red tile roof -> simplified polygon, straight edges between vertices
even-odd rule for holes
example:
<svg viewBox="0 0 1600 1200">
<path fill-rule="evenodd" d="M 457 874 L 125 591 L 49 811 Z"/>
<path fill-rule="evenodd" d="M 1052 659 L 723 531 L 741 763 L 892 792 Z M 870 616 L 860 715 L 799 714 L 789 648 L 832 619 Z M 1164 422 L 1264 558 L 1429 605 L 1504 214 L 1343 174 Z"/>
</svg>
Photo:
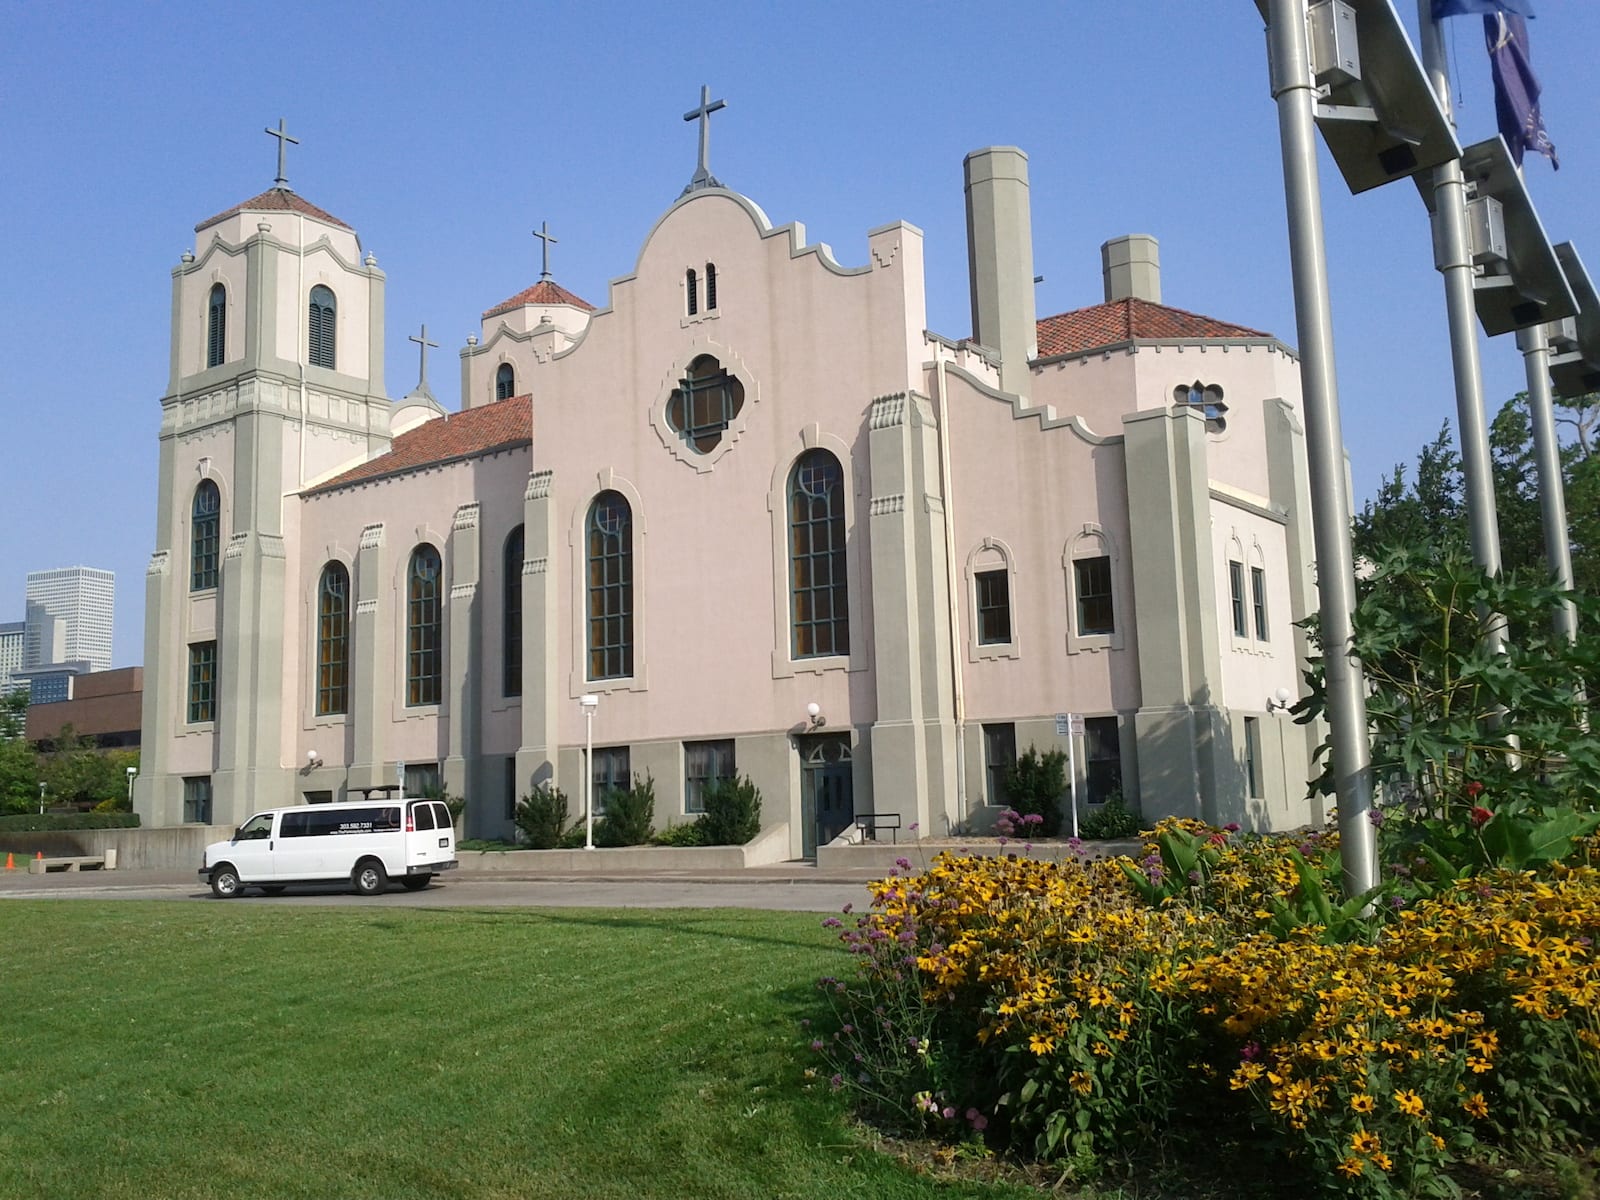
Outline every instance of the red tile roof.
<svg viewBox="0 0 1600 1200">
<path fill-rule="evenodd" d="M 1067 355 L 1136 340 L 1271 339 L 1271 334 L 1220 321 L 1201 315 L 1135 298 L 1126 298 L 1040 319 L 1037 323 L 1038 357 L 1045 358 Z"/>
<path fill-rule="evenodd" d="M 552 281 L 541 280 L 530 287 L 486 311 L 483 315 L 484 319 L 505 313 L 524 306 L 554 304 L 571 306 L 591 313 L 595 307 Z"/>
<path fill-rule="evenodd" d="M 306 494 L 313 495 L 348 486 L 524 446 L 531 445 L 531 395 L 524 395 L 428 420 L 394 438 L 389 451 L 309 489 Z"/>
<path fill-rule="evenodd" d="M 248 211 L 280 211 L 297 212 L 345 229 L 352 229 L 349 225 L 307 201 L 291 190 L 276 187 L 214 216 L 195 226 L 196 233 L 237 213 Z"/>
</svg>

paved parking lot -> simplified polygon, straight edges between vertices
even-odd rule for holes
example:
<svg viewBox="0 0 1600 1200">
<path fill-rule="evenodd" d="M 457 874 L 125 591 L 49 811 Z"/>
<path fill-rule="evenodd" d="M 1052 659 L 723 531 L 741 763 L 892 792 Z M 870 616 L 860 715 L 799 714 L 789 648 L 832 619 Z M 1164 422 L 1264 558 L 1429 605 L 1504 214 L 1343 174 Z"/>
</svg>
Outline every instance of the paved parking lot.
<svg viewBox="0 0 1600 1200">
<path fill-rule="evenodd" d="M 639 875 L 631 878 L 574 876 L 540 879 L 495 877 L 467 872 L 451 872 L 436 879 L 426 890 L 412 893 L 393 885 L 382 897 L 360 898 L 345 885 L 305 886 L 273 898 L 251 891 L 232 901 L 217 901 L 194 873 L 143 871 L 94 871 L 32 875 L 22 871 L 0 873 L 0 899 L 168 900 L 214 903 L 296 905 L 398 905 L 414 907 L 534 907 L 743 908 L 834 913 L 848 903 L 864 907 L 868 873 L 831 873 L 825 876 L 806 866 L 752 869 L 720 876 Z"/>
</svg>

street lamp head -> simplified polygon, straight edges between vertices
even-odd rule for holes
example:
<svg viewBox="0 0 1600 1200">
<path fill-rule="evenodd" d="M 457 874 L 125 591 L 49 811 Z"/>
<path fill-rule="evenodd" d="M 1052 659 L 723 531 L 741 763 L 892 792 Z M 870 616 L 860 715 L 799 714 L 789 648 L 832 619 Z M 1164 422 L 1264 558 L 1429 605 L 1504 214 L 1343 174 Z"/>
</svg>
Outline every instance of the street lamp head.
<svg viewBox="0 0 1600 1200">
<path fill-rule="evenodd" d="M 582 708 L 591 711 L 597 707 L 599 702 L 599 696 L 594 694 L 585 694 L 580 697 L 579 702 Z"/>
<path fill-rule="evenodd" d="M 319 752 L 314 749 L 307 751 L 307 766 L 313 768 L 322 765 L 322 758 Z"/>
<path fill-rule="evenodd" d="M 128 766 L 126 769 L 126 774 L 130 779 L 138 774 L 138 768 L 133 766 Z"/>
<path fill-rule="evenodd" d="M 820 705 L 816 702 L 812 702 L 807 705 L 807 714 L 810 726 L 814 727 L 819 727 L 826 724 L 826 719 L 822 712 Z"/>
</svg>

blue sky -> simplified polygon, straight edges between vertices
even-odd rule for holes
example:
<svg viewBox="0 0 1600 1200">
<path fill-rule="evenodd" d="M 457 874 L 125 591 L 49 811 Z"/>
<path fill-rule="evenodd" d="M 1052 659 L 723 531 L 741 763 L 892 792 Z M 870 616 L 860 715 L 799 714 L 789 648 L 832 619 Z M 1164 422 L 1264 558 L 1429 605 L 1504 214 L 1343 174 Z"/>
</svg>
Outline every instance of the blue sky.
<svg viewBox="0 0 1600 1200">
<path fill-rule="evenodd" d="M 388 276 L 388 387 L 399 396 L 416 380 L 416 347 L 405 339 L 425 322 L 434 342 L 429 381 L 448 406 L 458 403 L 456 355 L 482 311 L 538 279 L 538 245 L 529 231 L 549 221 L 555 279 L 597 305 L 695 168 L 695 129 L 681 120 L 706 82 L 729 106 L 712 120 L 712 171 L 780 222 L 799 221 L 845 263 L 864 262 L 866 230 L 902 218 L 926 231 L 929 325 L 951 338 L 970 333 L 961 168 L 964 153 L 987 144 L 1018 144 L 1030 153 L 1039 314 L 1100 301 L 1099 243 L 1130 231 L 1160 238 L 1165 302 L 1295 339 L 1275 109 L 1268 90 L 1262 26 L 1252 0 L 778 5 L 288 3 L 262 9 L 214 4 L 6 4 L 0 12 L 0 206 L 5 234 L 0 314 L 12 350 L 0 359 L 7 516 L 0 530 L 0 620 L 22 619 L 25 572 L 80 563 L 117 571 L 116 664 L 142 661 L 143 579 L 153 540 L 159 400 L 167 380 L 171 271 L 200 221 L 272 185 L 276 142 L 262 131 L 282 117 L 302 145 L 290 148 L 288 179 L 299 193 L 355 227 Z M 1323 178 L 1342 413 L 1358 498 L 1455 416 L 1441 283 L 1433 269 L 1424 207 L 1409 182 L 1352 198 L 1324 156 Z M 1548 127 L 1564 166 L 1529 159 L 1528 184 L 1552 240 L 1574 240 L 1599 275 L 1600 111 L 1591 91 L 1600 9 L 1592 0 L 1543 0 L 1530 27 Z M 1448 22 L 1463 144 L 1494 133 L 1493 106 L 1479 20 Z M 1521 357 L 1505 337 L 1482 347 L 1491 408 L 1524 387 Z M 1415 4 L 1398 1 L 1415 40 Z"/>
</svg>

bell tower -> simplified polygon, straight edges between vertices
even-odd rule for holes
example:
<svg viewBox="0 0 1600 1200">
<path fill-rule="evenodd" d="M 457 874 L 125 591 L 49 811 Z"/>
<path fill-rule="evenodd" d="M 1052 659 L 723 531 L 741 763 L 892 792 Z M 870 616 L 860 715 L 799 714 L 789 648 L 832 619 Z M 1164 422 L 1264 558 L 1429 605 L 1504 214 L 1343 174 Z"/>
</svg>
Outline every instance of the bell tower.
<svg viewBox="0 0 1600 1200">
<path fill-rule="evenodd" d="M 295 193 L 288 183 L 285 156 L 294 139 L 278 121 L 277 170 L 273 187 L 196 225 L 196 242 L 173 270 L 169 380 L 161 405 L 156 542 L 147 577 L 142 743 L 145 763 L 135 789 L 135 806 L 146 824 L 236 823 L 258 809 L 294 800 L 294 703 L 281 703 L 302 629 L 292 600 L 304 585 L 284 538 L 298 526 L 297 497 L 306 484 L 388 449 L 391 407 L 383 381 L 385 276 L 352 227 Z"/>
</svg>

